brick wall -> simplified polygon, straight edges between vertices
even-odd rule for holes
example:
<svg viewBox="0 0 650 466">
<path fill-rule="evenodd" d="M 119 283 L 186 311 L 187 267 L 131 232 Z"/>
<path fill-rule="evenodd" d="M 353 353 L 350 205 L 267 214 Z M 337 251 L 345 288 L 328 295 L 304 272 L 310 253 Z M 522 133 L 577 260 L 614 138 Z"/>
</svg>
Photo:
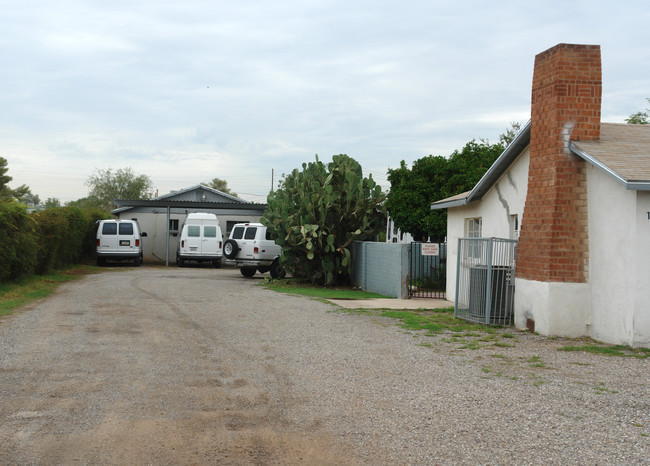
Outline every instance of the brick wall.
<svg viewBox="0 0 650 466">
<path fill-rule="evenodd" d="M 526 279 L 549 282 L 587 282 L 588 246 L 586 179 L 584 163 L 568 151 L 568 140 L 592 140 L 600 138 L 600 116 L 602 88 L 600 46 L 560 44 L 536 56 L 534 70 L 532 94 L 530 158 L 528 189 L 517 255 L 517 277 Z"/>
</svg>

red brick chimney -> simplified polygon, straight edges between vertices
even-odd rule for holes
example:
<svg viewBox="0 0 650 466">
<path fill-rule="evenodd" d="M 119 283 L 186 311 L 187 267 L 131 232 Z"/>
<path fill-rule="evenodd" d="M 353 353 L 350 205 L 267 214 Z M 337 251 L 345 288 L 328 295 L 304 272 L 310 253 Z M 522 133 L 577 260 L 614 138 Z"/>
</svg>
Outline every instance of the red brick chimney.
<svg viewBox="0 0 650 466">
<path fill-rule="evenodd" d="M 560 44 L 536 56 L 535 60 L 532 93 L 530 156 L 528 188 L 517 254 L 517 277 L 542 282 L 587 282 L 588 244 L 586 178 L 583 162 L 568 151 L 569 140 L 594 140 L 600 138 L 600 120 L 602 85 L 600 47 L 596 45 Z"/>
</svg>

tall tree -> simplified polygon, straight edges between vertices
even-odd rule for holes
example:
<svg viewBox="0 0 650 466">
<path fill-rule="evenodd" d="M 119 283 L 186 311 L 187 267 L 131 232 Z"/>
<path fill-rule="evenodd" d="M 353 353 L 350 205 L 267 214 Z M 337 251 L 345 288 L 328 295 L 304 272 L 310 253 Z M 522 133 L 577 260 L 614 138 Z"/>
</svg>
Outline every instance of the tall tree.
<svg viewBox="0 0 650 466">
<path fill-rule="evenodd" d="M 650 124 L 650 109 L 646 109 L 645 112 L 640 111 L 629 116 L 629 118 L 625 119 L 626 123 L 631 124 Z M 650 98 L 647 98 L 648 102 L 650 103 Z"/>
<path fill-rule="evenodd" d="M 211 180 L 213 181 L 208 182 L 200 183 L 211 188 L 233 196 L 237 197 L 237 193 L 232 192 L 228 185 L 227 181 L 216 177 Z"/>
<path fill-rule="evenodd" d="M 505 146 L 501 143 L 491 144 L 486 141 L 471 140 L 461 151 L 454 151 L 449 158 L 429 155 L 415 161 L 410 169 L 403 160 L 398 169 L 389 169 L 388 176 L 391 185 L 386 204 L 388 210 L 397 227 L 410 234 L 417 240 L 425 240 L 429 238 L 440 242 L 446 237 L 446 210 L 430 210 L 430 204 L 435 201 L 470 190 L 480 179 L 503 151 Z"/>
<path fill-rule="evenodd" d="M 91 176 L 86 184 L 90 187 L 89 198 L 95 198 L 99 201 L 99 205 L 106 210 L 110 210 L 115 199 L 128 199 L 133 200 L 146 199 L 150 199 L 152 195 L 152 183 L 150 178 L 145 175 L 136 175 L 130 167 L 119 169 L 114 172 L 110 169 L 104 170 L 99 169 Z"/>
<path fill-rule="evenodd" d="M 28 185 L 22 185 L 15 189 L 10 188 L 8 184 L 13 178 L 7 174 L 8 170 L 8 161 L 4 157 L 0 157 L 0 199 L 12 199 L 21 200 L 28 196 L 33 196 Z"/>
<path fill-rule="evenodd" d="M 281 262 L 284 268 L 295 276 L 308 279 L 314 283 L 329 285 L 350 282 L 351 245 L 354 240 L 371 240 L 386 227 L 383 204 L 385 195 L 371 177 L 363 178 L 361 165 L 349 156 L 343 154 L 333 156 L 332 162 L 326 165 L 319 161 L 317 156 L 315 162 L 303 163 L 301 171 L 296 169 L 290 174 L 283 177 L 277 190 L 270 193 L 267 199 L 268 205 L 261 222 L 268 227 L 272 237 L 282 248 Z"/>
</svg>

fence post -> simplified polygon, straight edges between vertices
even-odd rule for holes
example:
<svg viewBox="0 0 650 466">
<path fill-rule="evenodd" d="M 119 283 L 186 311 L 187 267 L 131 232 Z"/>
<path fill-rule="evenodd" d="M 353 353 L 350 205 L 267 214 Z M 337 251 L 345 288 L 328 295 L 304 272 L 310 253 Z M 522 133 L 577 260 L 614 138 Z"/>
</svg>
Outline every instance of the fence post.
<svg viewBox="0 0 650 466">
<path fill-rule="evenodd" d="M 493 248 L 493 244 L 494 238 L 490 238 L 487 242 L 487 265 L 486 290 L 485 313 L 486 311 L 485 320 L 486 325 L 490 325 L 490 318 L 492 311 L 491 305 L 492 299 L 492 275 L 493 269 L 492 262 Z"/>
</svg>

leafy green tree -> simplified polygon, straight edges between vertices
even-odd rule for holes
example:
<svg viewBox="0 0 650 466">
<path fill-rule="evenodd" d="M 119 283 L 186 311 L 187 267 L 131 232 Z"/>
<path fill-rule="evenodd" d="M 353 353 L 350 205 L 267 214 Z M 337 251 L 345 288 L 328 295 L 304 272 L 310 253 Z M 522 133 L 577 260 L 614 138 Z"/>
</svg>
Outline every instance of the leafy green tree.
<svg viewBox="0 0 650 466">
<path fill-rule="evenodd" d="M 59 199 L 57 198 L 49 198 L 45 201 L 44 205 L 45 209 L 60 207 L 61 207 L 61 203 Z"/>
<path fill-rule="evenodd" d="M 4 157 L 0 157 L 0 199 L 11 199 L 22 200 L 26 196 L 32 195 L 28 186 L 22 185 L 15 189 L 11 189 L 8 184 L 13 178 L 7 174 L 8 170 L 8 161 Z"/>
<path fill-rule="evenodd" d="M 478 141 L 472 140 L 460 151 L 454 151 L 449 158 L 429 155 L 415 161 L 410 169 L 403 160 L 398 169 L 389 169 L 388 176 L 391 185 L 386 204 L 388 210 L 397 227 L 410 234 L 417 240 L 425 241 L 429 238 L 435 241 L 443 241 L 446 235 L 446 210 L 430 210 L 430 204 L 435 201 L 470 190 L 471 190 L 503 151 L 505 147 L 502 143 L 492 144 L 484 140 Z"/>
<path fill-rule="evenodd" d="M 626 123 L 631 124 L 650 124 L 650 109 L 646 109 L 646 112 L 639 112 L 632 114 L 629 118 L 625 119 Z M 650 103 L 650 98 L 647 98 L 648 102 Z"/>
<path fill-rule="evenodd" d="M 90 177 L 86 184 L 90 187 L 89 197 L 94 197 L 99 201 L 99 205 L 106 210 L 110 210 L 115 199 L 128 199 L 132 200 L 145 199 L 150 199 L 152 195 L 152 183 L 150 178 L 145 175 L 138 175 L 137 177 L 131 168 L 127 168 L 119 169 L 114 172 L 110 169 L 104 170 L 97 170 Z"/>
<path fill-rule="evenodd" d="M 200 183 L 211 188 L 236 197 L 238 196 L 237 193 L 232 192 L 228 185 L 227 181 L 223 180 L 219 178 L 213 178 L 211 182 L 206 182 Z"/>
<path fill-rule="evenodd" d="M 290 174 L 283 177 L 277 190 L 270 193 L 267 199 L 268 205 L 261 222 L 268 227 L 272 238 L 282 247 L 283 254 L 281 260 L 285 269 L 296 277 L 308 279 L 313 283 L 328 285 L 348 283 L 350 279 L 351 245 L 354 240 L 373 240 L 385 227 L 384 205 L 385 195 L 371 177 L 363 178 L 361 165 L 351 157 L 342 154 L 333 156 L 332 162 L 326 165 L 319 161 L 317 156 L 315 162 L 303 163 L 302 170 L 296 169 Z"/>
</svg>

